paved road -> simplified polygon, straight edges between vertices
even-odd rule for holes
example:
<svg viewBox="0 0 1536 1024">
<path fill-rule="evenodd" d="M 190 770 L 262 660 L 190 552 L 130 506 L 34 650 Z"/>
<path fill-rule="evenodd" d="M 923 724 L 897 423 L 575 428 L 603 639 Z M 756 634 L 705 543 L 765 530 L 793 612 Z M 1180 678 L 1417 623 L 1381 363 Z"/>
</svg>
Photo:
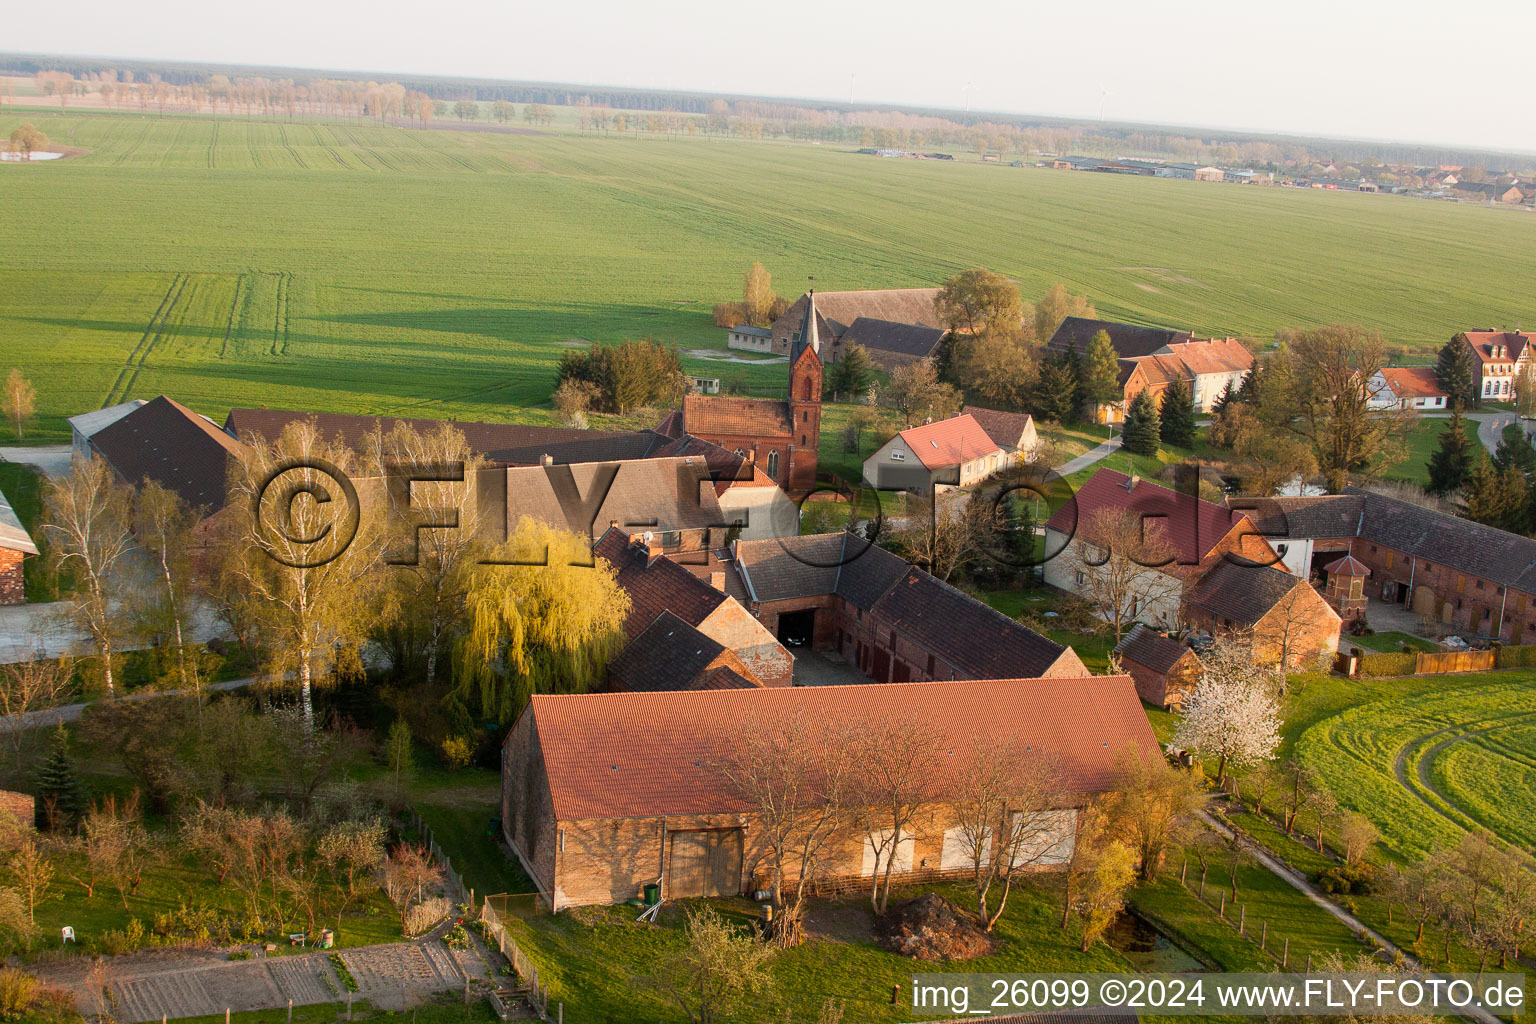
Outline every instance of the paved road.
<svg viewBox="0 0 1536 1024">
<path fill-rule="evenodd" d="M 1517 413 L 1495 410 L 1493 411 L 1468 411 L 1463 414 L 1463 418 L 1476 424 L 1478 440 L 1490 454 L 1495 453 L 1503 428 L 1510 423 L 1520 423 L 1529 432 L 1535 425 L 1523 423 Z M 1448 419 L 1451 414 L 1447 412 L 1419 413 L 1422 418 L 1435 419 Z"/>
<path fill-rule="evenodd" d="M 34 447 L 0 447 L 0 461 L 5 461 L 33 465 L 48 475 L 53 476 L 63 475 L 69 471 L 72 449 L 69 445 Z"/>
<path fill-rule="evenodd" d="M 1121 446 L 1121 438 L 1116 436 L 1085 453 L 1069 460 L 1054 470 L 1061 476 L 1066 477 L 1096 463 L 1114 452 L 1119 450 Z"/>
</svg>

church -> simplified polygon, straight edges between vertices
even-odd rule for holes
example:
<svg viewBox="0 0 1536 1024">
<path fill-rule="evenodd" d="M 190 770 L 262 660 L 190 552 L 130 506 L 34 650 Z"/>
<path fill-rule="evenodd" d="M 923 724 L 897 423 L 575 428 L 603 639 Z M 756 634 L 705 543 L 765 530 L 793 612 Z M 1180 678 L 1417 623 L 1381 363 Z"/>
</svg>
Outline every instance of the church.
<svg viewBox="0 0 1536 1024">
<path fill-rule="evenodd" d="M 790 495 L 804 494 L 814 486 L 817 470 L 823 366 L 820 354 L 815 294 L 810 292 L 801 326 L 790 340 L 789 390 L 786 400 L 728 397 L 690 393 L 685 396 L 681 410 L 672 412 L 656 427 L 658 432 L 674 437 L 691 435 L 752 459 L 754 466 Z"/>
</svg>

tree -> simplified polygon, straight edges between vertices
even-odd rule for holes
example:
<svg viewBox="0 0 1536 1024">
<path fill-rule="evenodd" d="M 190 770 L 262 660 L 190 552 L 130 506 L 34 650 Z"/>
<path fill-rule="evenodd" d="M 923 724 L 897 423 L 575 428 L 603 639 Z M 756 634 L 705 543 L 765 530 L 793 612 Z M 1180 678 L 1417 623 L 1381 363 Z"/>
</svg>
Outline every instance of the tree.
<svg viewBox="0 0 1536 1024">
<path fill-rule="evenodd" d="M 870 896 L 873 911 L 884 914 L 889 898 L 892 874 L 904 842 L 909 842 L 912 825 L 925 806 L 933 801 L 940 765 L 937 758 L 938 737 L 931 727 L 924 722 L 889 718 L 866 721 L 861 732 L 855 784 L 865 838 L 875 857 Z"/>
<path fill-rule="evenodd" d="M 582 693 L 602 679 L 608 661 L 623 644 L 623 624 L 631 606 L 628 594 L 617 584 L 615 567 L 601 559 L 594 560 L 587 539 L 524 516 L 506 542 L 491 551 L 488 564 L 474 566 L 465 593 L 469 630 L 457 643 L 456 662 L 459 695 L 477 698 L 481 712 L 504 723 L 514 720 L 533 693 Z"/>
<path fill-rule="evenodd" d="M 780 946 L 795 946 L 802 940 L 805 903 L 822 869 L 822 861 L 850 825 L 854 808 L 857 739 L 831 721 L 810 719 L 794 711 L 789 716 L 748 723 L 732 749 L 711 767 L 724 785 L 754 817 L 758 845 L 764 850 L 771 902 L 776 911 L 772 924 L 772 937 Z"/>
<path fill-rule="evenodd" d="M 513 103 L 503 100 L 495 100 L 492 105 L 492 112 L 496 122 L 505 123 L 516 118 L 516 107 Z"/>
<path fill-rule="evenodd" d="M 1501 470 L 1513 468 L 1527 475 L 1536 472 L 1536 452 L 1521 425 L 1516 422 L 1510 422 L 1503 428 L 1494 456 L 1494 464 Z"/>
<path fill-rule="evenodd" d="M 1190 773 L 1170 766 L 1156 750 L 1129 749 L 1121 753 L 1117 762 L 1115 794 L 1108 810 L 1116 832 L 1131 849 L 1139 862 L 1139 876 L 1144 881 L 1155 880 L 1167 850 L 1180 844 L 1193 826 L 1195 815 L 1205 801 L 1205 794 Z"/>
<path fill-rule="evenodd" d="M 0 666 L 0 716 L 18 716 L 67 703 L 74 689 L 74 664 L 68 657 L 18 662 Z M 23 768 L 23 753 L 28 747 L 29 730 L 20 728 L 6 730 L 6 741 L 12 751 L 15 769 Z"/>
<path fill-rule="evenodd" d="M 127 896 L 137 892 L 151 850 L 151 838 L 139 819 L 137 793 L 121 802 L 110 794 L 91 808 L 84 819 L 82 833 L 88 878 L 75 877 L 91 897 L 97 878 L 105 878 L 117 889 L 123 909 L 128 909 Z"/>
<path fill-rule="evenodd" d="M 454 103 L 453 108 L 454 115 L 460 120 L 472 120 L 478 117 L 478 104 L 470 100 L 461 100 Z"/>
<path fill-rule="evenodd" d="M 35 912 L 38 906 L 50 898 L 49 890 L 56 873 L 56 865 L 32 834 L 24 834 L 10 858 L 9 866 L 25 904 L 29 923 L 35 925 Z"/>
<path fill-rule="evenodd" d="M 71 828 L 86 808 L 87 794 L 68 749 L 68 734 L 61 725 L 54 733 L 52 752 L 37 772 L 37 797 L 42 808 L 46 825 L 51 831 Z"/>
<path fill-rule="evenodd" d="M 1218 786 L 1225 785 L 1228 766 L 1239 769 L 1271 760 L 1279 746 L 1280 708 L 1265 670 L 1251 657 L 1246 660 L 1231 658 L 1214 664 L 1209 659 L 1204 662 L 1200 679 L 1185 702 L 1184 711 L 1172 739 L 1173 745 L 1204 757 L 1216 757 Z"/>
<path fill-rule="evenodd" d="M 132 490 L 118 482 L 113 472 L 101 458 L 75 460 L 68 474 L 48 479 L 45 490 L 43 531 L 50 541 L 56 571 L 69 573 L 76 585 L 67 610 L 74 622 L 91 638 L 98 656 L 107 695 L 114 694 L 113 656 L 124 628 L 125 564 L 133 543 L 130 531 Z"/>
<path fill-rule="evenodd" d="M 1525 476 L 1513 467 L 1503 470 L 1496 469 L 1488 459 L 1480 453 L 1475 462 L 1473 470 L 1464 484 L 1461 514 L 1466 518 L 1502 529 L 1511 530 L 1520 528 L 1525 512 L 1527 482 Z"/>
<path fill-rule="evenodd" d="M 1059 355 L 1050 355 L 1041 362 L 1035 387 L 1030 402 L 1041 421 L 1067 422 L 1075 416 L 1078 410 L 1073 397 L 1076 390 L 1076 381 L 1071 366 Z"/>
<path fill-rule="evenodd" d="M 356 474 L 357 458 L 339 439 L 324 439 L 313 419 L 290 422 L 274 442 L 253 437 L 231 475 L 231 493 L 218 539 L 221 586 L 233 588 L 246 600 L 254 633 L 260 638 L 261 672 L 271 682 L 297 681 L 305 722 L 314 725 L 313 688 L 317 682 L 362 672 L 360 650 L 373 620 L 370 598 L 379 566 L 384 524 L 374 503 L 348 504 L 331 474 L 317 466 L 329 464 L 344 474 Z M 307 488 L 310 495 L 330 494 L 332 501 L 299 500 Z M 267 486 L 281 478 L 284 487 Z"/>
<path fill-rule="evenodd" d="M 557 375 L 557 385 L 571 379 L 586 381 L 596 389 L 599 410 L 623 414 L 647 406 L 675 403 L 686 388 L 687 379 L 683 373 L 677 350 L 649 339 L 623 341 L 617 346 L 593 344 L 586 352 L 567 350 L 562 356 Z"/>
<path fill-rule="evenodd" d="M 835 396 L 856 396 L 865 393 L 875 376 L 876 368 L 867 348 L 856 342 L 851 342 L 844 347 L 840 360 L 831 365 L 827 373 L 825 387 Z"/>
<path fill-rule="evenodd" d="M 1181 377 L 1172 381 L 1163 392 L 1159 409 L 1160 439 L 1170 446 L 1185 448 L 1193 447 L 1195 431 L 1195 419 L 1192 395 L 1187 381 Z"/>
<path fill-rule="evenodd" d="M 1023 326 L 1023 302 L 1016 285 L 1005 276 L 978 268 L 965 271 L 948 279 L 934 298 L 935 313 L 950 331 L 975 336 L 986 334 L 1009 338 L 1017 338 Z"/>
<path fill-rule="evenodd" d="M 386 762 L 392 779 L 395 798 L 400 799 L 403 793 L 403 784 L 414 777 L 415 771 L 412 746 L 413 739 L 410 727 L 403 718 L 397 718 L 388 731 L 385 743 Z"/>
<path fill-rule="evenodd" d="M 747 325 L 765 327 L 771 324 L 770 316 L 774 302 L 777 297 L 772 288 L 771 276 L 761 262 L 754 262 L 743 278 L 743 308 Z"/>
<path fill-rule="evenodd" d="M 193 512 L 178 493 L 147 479 L 135 496 L 133 512 L 134 534 L 151 562 L 155 586 L 154 598 L 136 603 L 137 617 L 144 632 L 152 639 L 168 637 L 176 659 L 178 686 L 195 689 L 201 684 L 195 647 L 190 650 L 193 582 L 191 553 L 194 543 L 193 531 L 200 517 Z"/>
<path fill-rule="evenodd" d="M 11 426 L 14 434 L 19 439 L 23 437 L 25 428 L 30 422 L 36 411 L 35 401 L 36 397 L 35 391 L 30 381 L 22 375 L 21 370 L 13 368 L 8 375 L 5 383 L 3 395 L 0 395 L 0 409 Z"/>
<path fill-rule="evenodd" d="M 691 1024 L 711 1024 L 728 1019 L 739 1002 L 768 988 L 771 980 L 765 969 L 776 950 L 749 932 L 744 934 L 707 904 L 689 907 L 684 928 L 685 945 L 665 958 L 657 974 L 658 983 L 670 994 Z"/>
<path fill-rule="evenodd" d="M 931 574 L 945 582 L 983 556 L 979 544 L 993 508 L 989 501 L 965 491 L 953 491 L 924 499 L 909 495 L 907 502 L 908 513 L 897 527 L 889 533 L 887 546 L 899 552 L 908 561 L 922 566 Z"/>
<path fill-rule="evenodd" d="M 879 403 L 902 414 L 905 427 L 910 427 L 915 416 L 926 414 L 940 419 L 959 406 L 959 397 L 954 388 L 940 380 L 935 366 L 931 359 L 925 358 L 897 368 L 891 375 L 889 384 L 879 392 Z"/>
<path fill-rule="evenodd" d="M 1038 754 L 1026 754 L 1010 736 L 978 736 L 956 775 L 950 809 L 959 843 L 972 870 L 978 920 L 989 933 L 1005 910 L 1016 875 L 1054 856 L 1059 838 L 1057 826 L 1061 814 L 1050 811 L 1060 796 L 1060 778 L 1056 763 Z M 995 908 L 990 903 L 991 893 L 998 882 L 1002 885 Z M 1075 811 L 1065 813 L 1075 819 Z"/>
<path fill-rule="evenodd" d="M 1152 614 L 1152 610 L 1176 597 L 1182 586 L 1177 578 L 1164 570 L 1177 556 L 1177 550 L 1166 538 L 1166 526 L 1157 520 L 1145 520 L 1129 509 L 1106 508 L 1095 511 L 1079 526 L 1079 536 L 1061 554 L 1077 578 L 1078 592 L 1093 605 L 1098 615 L 1112 626 L 1117 643 L 1129 624 Z"/>
<path fill-rule="evenodd" d="M 1380 837 L 1379 831 L 1370 819 L 1355 811 L 1344 811 L 1337 830 L 1347 865 L 1355 866 L 1362 863 L 1370 849 Z"/>
<path fill-rule="evenodd" d="M 1379 333 L 1355 326 L 1334 325 L 1292 333 L 1268 360 L 1260 387 L 1263 416 L 1269 425 L 1302 438 L 1310 446 L 1330 491 L 1338 492 L 1348 484 L 1351 474 L 1378 471 L 1406 456 L 1404 436 L 1414 420 L 1412 410 L 1380 411 L 1371 409 L 1370 379 L 1386 364 L 1385 341 Z"/>
<path fill-rule="evenodd" d="M 1315 823 L 1314 836 L 1317 848 L 1320 853 L 1324 851 L 1324 836 L 1327 823 L 1340 809 L 1337 800 L 1329 790 L 1321 786 L 1310 791 L 1305 798 L 1305 808 L 1313 814 Z"/>
<path fill-rule="evenodd" d="M 1063 912 L 1061 926 L 1064 930 L 1075 913 L 1081 923 L 1081 948 L 1085 953 L 1105 932 L 1124 906 L 1125 894 L 1135 877 L 1134 852 L 1117 838 L 1108 815 L 1100 804 L 1092 804 L 1081 812 L 1073 846 L 1063 873 Z"/>
<path fill-rule="evenodd" d="M 1453 407 L 1453 412 L 1445 428 L 1440 435 L 1439 446 L 1428 462 L 1427 469 L 1430 493 L 1443 495 L 1455 492 L 1464 485 L 1472 470 L 1472 448 L 1459 407 Z"/>
<path fill-rule="evenodd" d="M 422 900 L 426 887 L 443 877 L 442 867 L 434 863 L 429 852 L 417 844 L 402 843 L 392 850 L 380 870 L 381 881 L 388 896 L 400 908 L 402 933 L 409 934 L 408 923 L 410 908 Z"/>
<path fill-rule="evenodd" d="M 1111 405 L 1123 399 L 1123 391 L 1118 379 L 1119 371 L 1118 355 L 1107 332 L 1102 330 L 1095 333 L 1091 339 L 1081 366 L 1081 386 L 1084 400 L 1098 407 Z"/>
<path fill-rule="evenodd" d="M 30 162 L 32 153 L 46 150 L 49 144 L 48 136 L 31 123 L 23 123 L 11 132 L 10 143 L 13 151 L 25 154 L 25 158 Z"/>
<path fill-rule="evenodd" d="M 1127 409 L 1122 430 L 1122 447 L 1127 451 L 1138 455 L 1155 456 L 1159 448 L 1160 420 L 1149 391 L 1143 390 L 1132 399 Z"/>
<path fill-rule="evenodd" d="M 365 821 L 343 821 L 335 824 L 322 834 L 316 845 L 316 854 L 332 873 L 339 891 L 336 913 L 338 925 L 347 908 L 356 904 L 377 887 L 375 871 L 386 858 L 387 830 L 378 819 Z"/>
<path fill-rule="evenodd" d="M 1475 377 L 1471 349 L 1463 335 L 1456 335 L 1439 350 L 1436 367 L 1436 380 L 1440 389 L 1446 393 L 1450 407 L 1453 412 L 1470 407 L 1475 401 Z"/>
<path fill-rule="evenodd" d="M 851 410 L 845 423 L 843 434 L 845 451 L 857 454 L 861 452 L 863 436 L 878 424 L 881 416 L 870 406 L 859 406 Z"/>
<path fill-rule="evenodd" d="M 1068 315 L 1091 319 L 1096 317 L 1096 311 L 1084 296 L 1073 295 L 1060 283 L 1051 285 L 1034 306 L 1034 336 L 1042 342 L 1048 341 Z"/>
</svg>

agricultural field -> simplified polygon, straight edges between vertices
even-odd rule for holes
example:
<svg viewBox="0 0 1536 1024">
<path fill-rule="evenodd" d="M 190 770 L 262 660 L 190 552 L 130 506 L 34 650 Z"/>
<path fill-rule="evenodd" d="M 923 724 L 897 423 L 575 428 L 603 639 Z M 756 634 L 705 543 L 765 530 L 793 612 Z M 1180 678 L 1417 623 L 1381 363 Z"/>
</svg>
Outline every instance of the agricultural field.
<svg viewBox="0 0 1536 1024">
<path fill-rule="evenodd" d="M 1364 694 L 1361 702 L 1324 716 L 1300 732 L 1294 751 L 1344 803 L 1373 819 L 1390 854 L 1408 861 L 1458 841 L 1465 830 L 1484 827 L 1519 847 L 1536 848 L 1536 678 L 1528 671 L 1510 671 L 1476 676 L 1434 677 L 1429 685 L 1398 696 Z"/>
<path fill-rule="evenodd" d="M 5 109 L 0 134 L 30 119 L 59 144 L 89 150 L 69 160 L 0 166 L 0 213 L 11 228 L 0 280 L 0 363 L 22 367 L 39 391 L 39 440 L 62 440 L 66 416 L 107 403 L 164 392 L 217 419 L 233 404 L 496 420 L 543 418 L 558 356 L 567 346 L 648 336 L 679 345 L 690 371 L 739 380 L 760 395 L 782 389 L 784 365 L 700 358 L 726 352 L 708 308 L 739 295 L 742 272 L 762 259 L 785 294 L 799 293 L 811 274 L 823 290 L 934 285 L 956 270 L 983 264 L 1015 277 L 1028 297 L 1057 281 L 1090 296 L 1102 315 L 1223 334 L 1269 335 L 1286 326 L 1345 320 L 1380 328 L 1396 347 L 1427 355 L 1460 327 L 1536 320 L 1536 218 L 1517 212 L 1350 193 L 1321 193 L 957 163 L 871 160 L 832 146 L 714 140 L 414 130 L 358 122 L 270 122 L 98 112 Z"/>
</svg>

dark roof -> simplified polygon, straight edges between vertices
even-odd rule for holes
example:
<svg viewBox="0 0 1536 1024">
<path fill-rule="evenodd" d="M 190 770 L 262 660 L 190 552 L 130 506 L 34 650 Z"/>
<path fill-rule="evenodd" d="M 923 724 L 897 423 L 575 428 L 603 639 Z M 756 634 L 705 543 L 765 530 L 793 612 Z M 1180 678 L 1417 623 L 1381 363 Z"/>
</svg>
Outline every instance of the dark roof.
<svg viewBox="0 0 1536 1024">
<path fill-rule="evenodd" d="M 962 414 L 970 415 L 999 447 L 1009 451 L 1016 450 L 1025 432 L 1032 424 L 1032 415 L 1025 413 L 1017 413 L 966 405 L 961 410 Z"/>
<path fill-rule="evenodd" d="M 1371 575 L 1371 570 L 1364 563 L 1350 555 L 1346 555 L 1323 566 L 1324 571 L 1331 575 L 1352 576 L 1362 577 Z"/>
<path fill-rule="evenodd" d="M 689 625 L 696 627 L 728 597 L 670 559 L 660 556 L 652 558 L 645 545 L 637 540 L 633 542 L 621 529 L 609 529 L 594 546 L 594 554 L 609 561 L 617 569 L 617 581 L 631 599 L 631 609 L 625 624 L 626 633 L 633 639 L 646 629 L 664 612 L 673 614 Z"/>
<path fill-rule="evenodd" d="M 369 435 L 377 430 L 387 435 L 398 424 L 406 424 L 423 433 L 432 432 L 445 423 L 463 433 L 470 451 L 493 462 L 521 465 L 537 465 L 546 454 L 559 464 L 650 458 L 671 439 L 654 431 L 603 431 L 518 424 L 475 422 L 266 409 L 233 408 L 223 424 L 227 432 L 239 438 L 254 434 L 274 442 L 289 423 L 313 418 L 322 437 L 336 440 L 355 451 L 363 451 Z"/>
<path fill-rule="evenodd" d="M 737 542 L 736 567 L 750 598 L 761 603 L 834 594 L 868 611 L 910 568 L 906 560 L 855 535 L 844 532 Z"/>
<path fill-rule="evenodd" d="M 1357 536 L 1364 509 L 1363 495 L 1345 495 L 1261 498 L 1228 498 L 1228 505 L 1246 512 L 1261 532 L 1274 543 L 1289 539 L 1330 539 Z"/>
<path fill-rule="evenodd" d="M 1113 650 L 1122 660 L 1131 661 L 1159 673 L 1166 673 L 1172 670 L 1182 658 L 1193 653 L 1188 647 L 1143 623 L 1136 623 Z"/>
<path fill-rule="evenodd" d="M 596 463 L 577 463 L 564 468 L 570 479 L 563 484 L 559 475 L 541 466 L 513 467 L 505 470 L 507 521 L 510 530 L 523 515 L 587 536 L 589 530 L 596 535 L 614 523 L 630 532 L 700 530 L 727 523 L 704 458 L 676 457 Z M 587 503 L 601 494 L 601 503 L 594 513 Z M 612 472 L 611 482 L 604 494 L 601 481 Z M 561 493 L 567 483 L 574 484 L 575 494 Z"/>
<path fill-rule="evenodd" d="M 1185 594 L 1186 603 L 1199 607 L 1219 617 L 1248 625 L 1256 624 L 1296 587 L 1311 587 L 1304 579 L 1273 567 L 1249 566 L 1220 559 L 1205 572 Z"/>
<path fill-rule="evenodd" d="M 1085 353 L 1093 337 L 1101 330 L 1107 332 L 1117 354 L 1123 358 L 1137 358 L 1146 356 L 1168 345 L 1189 341 L 1192 337 L 1191 332 L 1067 316 L 1047 343 L 1049 348 L 1064 351 L 1075 341 L 1079 351 Z"/>
<path fill-rule="evenodd" d="M 1159 747 L 1129 676 L 1076 677 L 809 687 L 742 688 L 691 692 L 611 693 L 533 696 L 523 715 L 529 715 L 557 821 L 736 812 L 748 809 L 715 766 L 737 746 L 743 731 L 792 718 L 856 727 L 875 717 L 893 716 L 925 723 L 943 749 L 969 749 L 978 739 L 1003 738 L 1052 758 L 1059 767 L 1063 794 L 1092 794 L 1112 788 L 1127 746 L 1155 756 Z M 941 793 L 955 784 L 950 771 L 933 780 Z"/>
<path fill-rule="evenodd" d="M 147 478 L 179 494 L 192 508 L 221 509 L 225 504 L 230 459 L 241 457 L 245 447 L 201 415 L 162 395 L 96 432 L 91 439 L 93 448 L 125 482 L 136 485 Z"/>
<path fill-rule="evenodd" d="M 728 650 L 671 612 L 663 610 L 650 625 L 640 632 L 610 664 L 608 670 L 610 682 L 617 688 L 633 692 L 643 692 L 750 687 L 758 684 L 744 676 L 731 665 L 713 665 Z"/>
<path fill-rule="evenodd" d="M 898 555 L 853 535 L 845 535 L 844 562 L 840 567 L 836 591 L 843 599 L 861 609 L 868 610 L 906 574 L 909 564 Z"/>
<path fill-rule="evenodd" d="M 916 324 L 902 323 L 860 316 L 854 320 L 842 337 L 844 343 L 858 343 L 872 350 L 893 353 L 925 359 L 932 354 L 947 332 L 942 328 Z"/>
<path fill-rule="evenodd" d="M 959 674 L 976 679 L 1030 678 L 1047 674 L 1068 649 L 1031 630 L 988 605 L 943 582 L 923 570 L 913 567 L 873 605 L 872 613 L 891 623 L 898 631 L 936 657 L 952 665 Z"/>
</svg>

